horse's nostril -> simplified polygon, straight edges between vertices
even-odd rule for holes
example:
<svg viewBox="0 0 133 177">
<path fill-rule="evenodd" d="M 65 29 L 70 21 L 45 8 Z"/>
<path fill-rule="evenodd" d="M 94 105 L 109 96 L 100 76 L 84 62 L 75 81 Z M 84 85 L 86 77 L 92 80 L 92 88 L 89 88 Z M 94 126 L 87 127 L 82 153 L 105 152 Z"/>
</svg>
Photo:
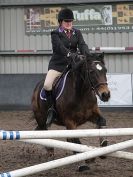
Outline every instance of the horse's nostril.
<svg viewBox="0 0 133 177">
<path fill-rule="evenodd" d="M 104 101 L 108 101 L 108 100 L 110 97 L 110 92 L 103 92 L 102 94 L 102 98 Z"/>
<path fill-rule="evenodd" d="M 110 91 L 106 93 L 105 92 L 105 97 L 110 98 Z"/>
</svg>

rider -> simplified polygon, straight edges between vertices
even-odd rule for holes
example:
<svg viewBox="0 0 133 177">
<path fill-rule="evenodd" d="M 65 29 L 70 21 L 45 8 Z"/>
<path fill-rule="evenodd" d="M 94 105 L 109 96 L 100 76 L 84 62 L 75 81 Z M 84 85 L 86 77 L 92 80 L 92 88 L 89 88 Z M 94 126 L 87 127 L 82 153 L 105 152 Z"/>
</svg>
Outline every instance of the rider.
<svg viewBox="0 0 133 177">
<path fill-rule="evenodd" d="M 81 54 L 84 55 L 90 54 L 88 47 L 84 40 L 80 30 L 73 28 L 73 24 L 74 16 L 72 10 L 65 8 L 60 11 L 58 15 L 58 20 L 59 26 L 55 31 L 51 32 L 51 38 L 52 42 L 53 54 L 51 59 L 49 63 L 48 70 L 44 84 L 44 87 L 46 95 L 48 107 L 48 112 L 46 125 L 49 127 L 56 113 L 54 105 L 55 100 L 53 99 L 52 92 L 52 86 L 55 79 L 56 78 L 61 75 L 64 70 L 67 66 L 70 61 L 75 55 L 74 53 L 76 53 L 78 48 Z"/>
</svg>

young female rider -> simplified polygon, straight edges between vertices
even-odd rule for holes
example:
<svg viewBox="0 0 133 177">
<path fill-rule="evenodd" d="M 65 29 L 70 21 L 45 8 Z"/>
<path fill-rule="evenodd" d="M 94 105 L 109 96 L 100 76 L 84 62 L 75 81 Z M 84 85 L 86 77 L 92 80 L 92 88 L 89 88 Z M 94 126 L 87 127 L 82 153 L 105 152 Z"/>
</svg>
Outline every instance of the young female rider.
<svg viewBox="0 0 133 177">
<path fill-rule="evenodd" d="M 67 66 L 71 58 L 72 58 L 76 55 L 73 53 L 76 53 L 78 48 L 81 54 L 84 55 L 88 54 L 89 56 L 89 51 L 88 47 L 85 42 L 81 33 L 80 30 L 73 28 L 73 24 L 74 16 L 72 10 L 71 10 L 67 8 L 65 9 L 63 9 L 59 12 L 58 17 L 59 27 L 55 31 L 51 32 L 52 46 L 53 50 L 53 54 L 51 59 L 49 63 L 48 70 L 44 84 L 44 87 L 46 95 L 48 106 L 49 107 L 48 112 L 47 121 L 46 123 L 48 127 L 51 123 L 55 114 L 56 113 L 53 104 L 54 106 L 54 100 L 52 96 L 52 86 L 54 81 L 56 77 L 60 76 L 61 74 Z"/>
</svg>

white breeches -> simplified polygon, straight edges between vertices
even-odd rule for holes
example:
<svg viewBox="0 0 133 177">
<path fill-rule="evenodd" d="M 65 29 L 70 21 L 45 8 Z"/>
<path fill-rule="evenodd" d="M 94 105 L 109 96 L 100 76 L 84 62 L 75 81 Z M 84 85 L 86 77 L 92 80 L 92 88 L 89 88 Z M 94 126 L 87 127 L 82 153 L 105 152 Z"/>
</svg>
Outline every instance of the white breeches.
<svg viewBox="0 0 133 177">
<path fill-rule="evenodd" d="M 52 86 L 55 79 L 62 74 L 62 73 L 55 70 L 51 70 L 53 69 L 49 70 L 46 76 L 44 84 L 44 89 L 49 91 L 52 90 Z"/>
</svg>

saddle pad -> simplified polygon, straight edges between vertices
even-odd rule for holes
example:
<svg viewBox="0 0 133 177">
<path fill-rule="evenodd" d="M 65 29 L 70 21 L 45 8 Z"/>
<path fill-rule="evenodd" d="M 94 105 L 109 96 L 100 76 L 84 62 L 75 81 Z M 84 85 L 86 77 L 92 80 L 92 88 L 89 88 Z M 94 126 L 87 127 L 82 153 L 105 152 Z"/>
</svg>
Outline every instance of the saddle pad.
<svg viewBox="0 0 133 177">
<path fill-rule="evenodd" d="M 53 91 L 53 95 L 56 100 L 60 97 L 64 89 L 66 81 L 67 76 L 69 72 L 69 71 L 60 79 L 58 79 L 60 80 L 56 82 L 58 82 L 55 87 Z M 46 102 L 46 96 L 44 88 L 42 88 L 40 92 L 40 98 L 41 100 L 45 100 Z"/>
</svg>

